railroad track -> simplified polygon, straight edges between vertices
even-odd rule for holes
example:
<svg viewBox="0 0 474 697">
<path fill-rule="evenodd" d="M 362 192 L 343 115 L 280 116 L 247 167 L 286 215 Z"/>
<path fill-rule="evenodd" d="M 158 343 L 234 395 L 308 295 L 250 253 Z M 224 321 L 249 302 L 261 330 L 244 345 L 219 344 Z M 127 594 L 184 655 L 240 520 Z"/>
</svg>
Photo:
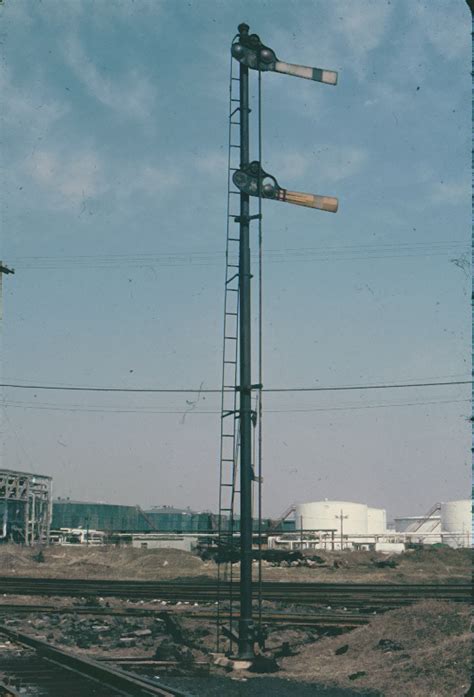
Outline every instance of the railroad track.
<svg viewBox="0 0 474 697">
<path fill-rule="evenodd" d="M 262 597 L 267 600 L 292 604 L 323 604 L 333 606 L 357 607 L 365 604 L 373 607 L 398 606 L 424 599 L 439 599 L 466 602 L 470 602 L 472 598 L 472 585 L 467 583 L 421 584 L 392 584 L 328 583 L 262 582 Z M 230 595 L 230 584 L 222 584 L 219 591 L 216 583 L 212 580 L 200 582 L 192 581 L 132 581 L 73 579 L 55 579 L 19 577 L 0 577 L 0 594 L 33 595 L 121 597 L 137 599 L 157 599 L 171 601 L 211 603 L 217 601 L 219 593 L 222 600 Z M 234 584 L 233 589 L 234 598 L 238 596 L 238 584 Z M 258 586 L 254 583 L 254 598 L 258 593 Z"/>
<path fill-rule="evenodd" d="M 186 693 L 172 688 L 159 686 L 150 680 L 75 654 L 53 647 L 46 643 L 0 625 L 0 639 L 6 639 L 11 643 L 0 645 L 0 697 L 40 697 L 108 697 L 189 697 Z"/>
<path fill-rule="evenodd" d="M 82 606 L 57 607 L 46 605 L 0 604 L 0 618 L 13 615 L 46 614 L 67 615 L 65 614 L 84 615 L 99 617 L 159 617 L 170 612 L 170 607 L 166 611 L 149 608 L 102 608 Z M 308 613 L 264 612 L 261 617 L 264 624 L 323 628 L 328 627 L 353 628 L 369 623 L 369 618 L 359 614 L 340 613 Z M 200 610 L 181 610 L 171 611 L 175 616 L 197 621 L 205 620 L 215 623 L 217 619 L 216 611 Z M 238 621 L 238 614 L 233 618 Z"/>
</svg>

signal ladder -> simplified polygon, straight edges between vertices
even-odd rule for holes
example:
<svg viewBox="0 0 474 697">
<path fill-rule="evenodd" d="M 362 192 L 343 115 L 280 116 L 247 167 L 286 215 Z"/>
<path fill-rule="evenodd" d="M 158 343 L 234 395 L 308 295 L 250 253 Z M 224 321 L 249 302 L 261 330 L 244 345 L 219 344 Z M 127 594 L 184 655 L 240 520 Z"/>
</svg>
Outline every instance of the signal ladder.
<svg viewBox="0 0 474 697">
<path fill-rule="evenodd" d="M 229 94 L 227 212 L 226 232 L 224 314 L 220 444 L 218 541 L 218 558 L 223 563 L 218 563 L 217 606 L 217 651 L 222 650 L 223 635 L 229 640 L 228 651 L 232 652 L 233 643 L 237 638 L 232 627 L 232 614 L 234 601 L 232 559 L 236 556 L 239 540 L 235 536 L 235 520 L 236 500 L 240 492 L 236 489 L 239 451 L 239 402 L 238 398 L 239 318 L 239 226 L 231 226 L 232 220 L 239 216 L 240 211 L 233 211 L 233 202 L 240 192 L 233 189 L 232 173 L 240 167 L 240 144 L 239 95 L 240 79 L 233 75 L 233 61 L 231 57 Z M 229 593 L 224 591 L 224 586 Z"/>
</svg>

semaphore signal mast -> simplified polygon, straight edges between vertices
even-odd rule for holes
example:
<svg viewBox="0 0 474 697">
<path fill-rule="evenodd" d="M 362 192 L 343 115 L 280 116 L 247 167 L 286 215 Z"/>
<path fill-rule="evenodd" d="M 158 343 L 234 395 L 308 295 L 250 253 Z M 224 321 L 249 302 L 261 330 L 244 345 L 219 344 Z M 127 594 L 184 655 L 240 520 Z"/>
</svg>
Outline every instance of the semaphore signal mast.
<svg viewBox="0 0 474 697">
<path fill-rule="evenodd" d="M 261 221 L 261 203 L 264 198 L 336 213 L 339 201 L 332 197 L 292 191 L 282 188 L 274 176 L 263 170 L 261 160 L 251 160 L 249 138 L 249 69 L 259 72 L 259 105 L 261 73 L 270 71 L 333 85 L 337 85 L 337 73 L 333 71 L 291 64 L 279 60 L 273 50 L 262 43 L 258 35 L 249 33 L 249 25 L 242 23 L 231 45 L 231 55 L 239 64 L 239 78 L 231 77 L 230 92 L 230 125 L 239 126 L 239 144 L 233 144 L 230 137 L 230 148 L 239 149 L 240 160 L 237 167 L 232 167 L 232 181 L 240 198 L 239 215 L 230 215 L 239 226 L 239 238 L 230 236 L 228 227 L 226 283 L 226 307 L 228 294 L 233 291 L 238 303 L 230 310 L 225 308 L 222 424 L 232 413 L 238 422 L 238 440 L 235 429 L 227 434 L 221 426 L 221 470 L 219 504 L 219 526 L 223 513 L 228 511 L 232 520 L 237 464 L 239 460 L 240 488 L 240 573 L 238 641 L 238 659 L 251 660 L 255 655 L 256 632 L 253 618 L 252 595 L 252 554 L 253 524 L 252 505 L 253 483 L 256 479 L 252 457 L 252 428 L 257 415 L 252 409 L 252 395 L 262 389 L 261 384 L 252 384 L 251 367 L 251 294 L 250 223 L 256 220 Z M 226 367 L 235 366 L 235 383 L 234 409 L 224 409 L 224 401 L 226 387 Z M 238 263 L 229 264 L 229 240 L 238 243 Z M 231 484 L 223 481 L 223 466 L 225 462 L 234 462 Z M 228 509 L 222 506 L 223 487 L 232 487 L 232 504 Z M 250 209 L 250 196 L 259 198 L 259 214 L 252 215 Z M 235 343 L 233 360 L 226 359 L 226 341 Z M 228 336 L 227 323 L 236 319 L 233 334 Z M 226 437 L 233 444 L 231 453 L 225 449 Z M 238 83 L 238 97 L 233 98 L 233 83 Z M 236 288 L 229 286 L 233 280 L 238 284 Z M 259 112 L 259 143 L 261 138 Z M 233 532 L 231 527 L 230 540 L 232 544 Z M 232 121 L 238 113 L 239 121 Z M 230 267 L 238 268 L 234 274 Z"/>
</svg>

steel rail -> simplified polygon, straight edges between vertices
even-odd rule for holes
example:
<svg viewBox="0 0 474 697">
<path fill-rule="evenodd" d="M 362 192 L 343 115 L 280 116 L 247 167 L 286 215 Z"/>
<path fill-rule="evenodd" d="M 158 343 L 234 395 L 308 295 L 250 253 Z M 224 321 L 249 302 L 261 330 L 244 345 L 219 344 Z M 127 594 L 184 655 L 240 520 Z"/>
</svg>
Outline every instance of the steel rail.
<svg viewBox="0 0 474 697">
<path fill-rule="evenodd" d="M 188 693 L 172 688 L 158 686 L 149 679 L 129 674 L 117 668 L 110 667 L 91 659 L 68 652 L 52 646 L 45 642 L 7 627 L 0 625 L 0 634 L 6 636 L 11 642 L 34 650 L 41 660 L 47 662 L 49 669 L 53 666 L 56 671 L 63 669 L 74 673 L 82 677 L 93 681 L 108 690 L 112 689 L 114 692 L 106 693 L 113 697 L 117 695 L 123 695 L 131 697 L 189 697 Z M 30 678 L 34 682 L 34 675 Z M 41 673 L 41 669 L 35 672 Z M 92 690 L 89 694 L 95 694 Z"/>
<path fill-rule="evenodd" d="M 214 611 L 200 610 L 179 610 L 167 609 L 166 611 L 147 608 L 107 608 L 85 607 L 57 607 L 46 605 L 5 604 L 0 606 L 0 616 L 5 615 L 52 614 L 60 615 L 71 614 L 85 615 L 97 617 L 121 616 L 126 617 L 159 617 L 169 613 L 187 620 L 207 620 L 215 622 L 218 614 Z M 368 618 L 357 614 L 315 613 L 305 614 L 278 612 L 266 612 L 262 614 L 262 619 L 265 623 L 306 626 L 358 626 L 369 622 Z M 232 618 L 237 620 L 237 615 L 233 614 Z"/>
<path fill-rule="evenodd" d="M 138 599 L 149 598 L 165 600 L 213 602 L 217 599 L 217 587 L 214 581 L 201 582 L 169 581 L 160 582 L 75 579 L 37 579 L 26 577 L 0 577 L 0 593 L 22 595 L 40 595 L 79 596 L 98 595 L 104 597 L 124 597 Z M 267 582 L 262 582 L 262 597 L 268 600 L 303 603 L 328 602 L 355 602 L 363 599 L 372 602 L 385 601 L 407 601 L 425 598 L 435 598 L 470 602 L 472 598 L 472 584 L 467 582 L 453 583 L 408 584 L 376 583 L 367 584 L 353 583 Z M 256 597 L 258 591 L 257 584 L 253 584 L 253 592 Z M 224 585 L 222 589 L 223 594 L 229 593 L 230 589 Z"/>
</svg>

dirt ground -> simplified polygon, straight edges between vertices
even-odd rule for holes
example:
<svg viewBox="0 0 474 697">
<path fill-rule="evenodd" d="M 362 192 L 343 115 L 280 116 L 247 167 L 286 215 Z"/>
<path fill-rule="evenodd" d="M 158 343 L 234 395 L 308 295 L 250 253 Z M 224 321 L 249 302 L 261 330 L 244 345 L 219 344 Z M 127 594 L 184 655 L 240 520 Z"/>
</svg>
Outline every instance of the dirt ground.
<svg viewBox="0 0 474 697">
<path fill-rule="evenodd" d="M 407 608 L 397 609 L 371 618 L 370 624 L 336 636 L 325 636 L 312 629 L 271 627 L 267 645 L 268 655 L 276 657 L 281 670 L 271 675 L 256 675 L 250 672 L 226 673 L 222 668 L 211 670 L 210 675 L 188 675 L 195 670 L 187 662 L 191 653 L 197 671 L 199 663 L 212 661 L 212 653 L 215 649 L 215 626 L 208 620 L 191 620 L 174 607 L 171 616 L 174 622 L 169 626 L 163 619 L 167 613 L 142 617 L 31 613 L 27 615 L 9 614 L 5 621 L 11 627 L 75 652 L 110 661 L 132 657 L 167 658 L 176 658 L 183 661 L 184 672 L 162 672 L 159 667 L 152 668 L 151 677 L 157 674 L 162 682 L 185 688 L 194 687 L 189 693 L 201 697 L 219 694 L 249 696 L 266 695 L 281 696 L 294 695 L 338 697 L 353 695 L 377 695 L 385 697 L 462 697 L 468 691 L 471 665 L 470 606 L 466 604 L 437 601 L 423 601 Z M 127 607 L 129 601 L 115 599 L 113 607 Z M 290 648 L 290 656 L 282 657 L 281 652 L 284 641 Z M 79 606 L 81 602 L 62 599 L 62 603 Z M 134 607 L 144 606 L 135 600 Z M 160 607 L 150 603 L 155 611 Z"/>
<path fill-rule="evenodd" d="M 0 575 L 9 575 L 39 577 L 138 580 L 161 580 L 191 577 L 216 577 L 217 567 L 213 561 L 202 561 L 198 556 L 178 550 L 149 550 L 109 547 L 50 547 L 43 550 L 43 561 L 38 561 L 38 551 L 9 545 L 0 546 Z M 333 582 L 391 582 L 395 583 L 464 582 L 471 580 L 471 549 L 434 548 L 411 551 L 391 557 L 379 553 L 365 552 L 318 552 L 319 561 L 312 567 L 303 566 L 291 567 L 274 566 L 267 562 L 263 562 L 263 578 L 270 581 Z M 238 574 L 238 563 L 234 567 L 234 573 Z"/>
<path fill-rule="evenodd" d="M 313 681 L 343 688 L 356 687 L 380 691 L 386 697 L 461 697 L 466 694 L 470 682 L 471 662 L 470 605 L 436 601 L 424 601 L 410 607 L 391 611 L 372 620 L 370 624 L 338 637 L 327 638 L 303 647 L 297 656 L 282 659 L 281 664 L 287 678 L 296 680 Z"/>
</svg>

